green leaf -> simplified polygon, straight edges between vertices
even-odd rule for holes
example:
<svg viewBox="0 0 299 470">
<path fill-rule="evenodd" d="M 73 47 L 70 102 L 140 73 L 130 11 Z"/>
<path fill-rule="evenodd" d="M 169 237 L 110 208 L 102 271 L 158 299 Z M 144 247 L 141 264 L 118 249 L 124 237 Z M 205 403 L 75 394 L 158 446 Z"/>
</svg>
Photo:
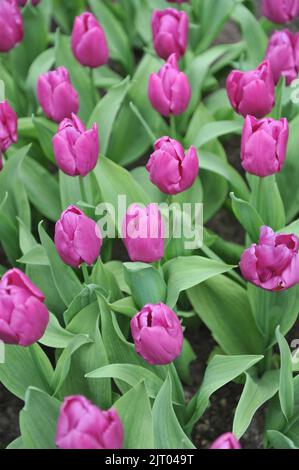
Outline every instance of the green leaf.
<svg viewBox="0 0 299 470">
<path fill-rule="evenodd" d="M 60 402 L 43 391 L 31 386 L 30 386 L 26 394 L 24 407 L 20 414 L 20 425 L 22 436 L 23 446 L 27 449 L 55 449 L 55 437 L 60 406 Z"/>
<path fill-rule="evenodd" d="M 23 255 L 18 261 L 19 263 L 37 265 L 47 266 L 49 265 L 49 261 L 44 249 L 41 245 L 37 244 L 36 245 Z"/>
<path fill-rule="evenodd" d="M 176 303 L 180 293 L 181 292 L 201 283 L 210 278 L 233 269 L 234 266 L 224 264 L 225 263 L 198 256 L 189 256 L 187 257 L 179 257 L 169 261 L 163 266 L 165 276 L 168 288 L 167 301 L 166 303 L 172 308 Z"/>
<path fill-rule="evenodd" d="M 260 216 L 254 207 L 248 202 L 236 197 L 233 192 L 230 194 L 232 201 L 232 208 L 235 215 L 241 224 L 246 230 L 252 242 L 258 242 L 260 233 L 260 228 L 264 223 Z"/>
<path fill-rule="evenodd" d="M 171 401 L 172 388 L 170 376 L 168 375 L 154 403 L 153 410 L 154 437 L 155 441 L 155 449 L 194 449 L 194 446 L 182 429 L 173 409 Z"/>
<path fill-rule="evenodd" d="M 174 364 L 180 378 L 183 382 L 189 385 L 193 382 L 192 381 L 190 370 L 190 363 L 197 357 L 191 346 L 189 342 L 186 338 L 184 338 L 183 347 L 181 355 L 175 360 Z"/>
<path fill-rule="evenodd" d="M 50 319 L 46 330 L 43 336 L 39 341 L 43 345 L 54 348 L 63 348 L 67 347 L 70 341 L 74 338 L 74 334 L 73 334 L 62 327 L 59 323 L 57 319 L 54 315 L 50 313 Z"/>
<path fill-rule="evenodd" d="M 55 164 L 55 160 L 54 155 L 52 141 L 53 137 L 57 130 L 57 125 L 43 118 L 37 118 L 33 116 L 32 118 L 37 134 L 38 139 L 42 149 L 45 155 L 49 160 L 50 162 Z"/>
<path fill-rule="evenodd" d="M 83 288 L 77 295 L 75 295 L 73 299 L 64 313 L 64 319 L 66 324 L 70 323 L 74 317 L 86 307 L 87 307 L 91 304 L 96 301 L 96 294 L 95 290 L 96 286 L 92 285 L 88 285 Z"/>
<path fill-rule="evenodd" d="M 40 75 L 49 71 L 52 67 L 55 61 L 54 48 L 50 48 L 41 52 L 31 64 L 29 69 L 26 81 L 26 87 L 31 96 L 36 99 L 37 82 Z"/>
<path fill-rule="evenodd" d="M 151 409 L 150 401 L 147 395 L 144 383 L 142 381 L 130 390 L 114 403 L 114 407 L 117 411 L 124 426 L 124 449 L 152 449 L 154 443 L 152 410 Z"/>
<path fill-rule="evenodd" d="M 260 380 L 255 374 L 246 373 L 246 382 L 234 416 L 233 431 L 234 435 L 239 439 L 241 438 L 248 428 L 252 420 L 254 415 L 260 407 L 274 396 L 277 392 L 279 388 L 279 371 L 267 371 Z"/>
<path fill-rule="evenodd" d="M 194 145 L 198 148 L 200 148 L 209 142 L 216 138 L 224 136 L 228 134 L 230 135 L 234 133 L 240 134 L 242 131 L 243 123 L 238 121 L 217 121 L 208 123 L 202 127 L 195 138 L 193 145 Z"/>
<path fill-rule="evenodd" d="M 22 437 L 19 437 L 15 439 L 5 448 L 8 449 L 16 450 L 19 449 L 24 449 L 24 445 L 23 442 Z"/>
<path fill-rule="evenodd" d="M 83 199 L 81 191 L 80 182 L 80 176 L 75 177 L 67 175 L 61 171 L 59 171 L 59 185 L 60 193 L 61 207 L 64 209 L 71 205 L 78 205 L 78 202 Z"/>
<path fill-rule="evenodd" d="M 279 397 L 282 411 L 287 420 L 289 420 L 292 418 L 294 411 L 294 389 L 292 367 L 292 356 L 288 344 L 286 340 L 280 331 L 279 325 L 276 330 L 276 336 L 278 343 L 280 351 L 281 363 L 280 370 L 279 393 Z"/>
<path fill-rule="evenodd" d="M 271 447 L 275 449 L 299 449 L 297 448 L 292 440 L 280 432 L 275 430 L 268 430 L 267 432 L 267 436 L 270 442 Z"/>
<path fill-rule="evenodd" d="M 136 262 L 134 263 L 124 263 L 124 267 L 125 279 L 128 284 L 137 307 L 141 309 L 146 304 L 151 303 L 153 304 L 166 301 L 167 287 L 163 275 L 163 271 L 161 271 L 148 264 Z"/>
</svg>

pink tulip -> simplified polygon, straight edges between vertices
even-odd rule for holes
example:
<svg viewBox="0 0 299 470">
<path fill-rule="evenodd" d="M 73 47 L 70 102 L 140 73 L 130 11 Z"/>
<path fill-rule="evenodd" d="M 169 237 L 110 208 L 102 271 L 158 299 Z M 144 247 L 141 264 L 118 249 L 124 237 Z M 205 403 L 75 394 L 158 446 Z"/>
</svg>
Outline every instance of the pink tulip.
<svg viewBox="0 0 299 470">
<path fill-rule="evenodd" d="M 188 78 L 184 73 L 179 71 L 176 55 L 172 54 L 163 66 L 158 73 L 152 73 L 149 80 L 149 87 L 148 91 L 149 99 L 153 107 L 163 116 L 178 115 L 182 113 L 187 109 L 191 96 L 191 89 Z"/>
<path fill-rule="evenodd" d="M 241 446 L 239 442 L 232 433 L 225 433 L 216 439 L 212 445 L 211 445 L 210 449 L 216 450 L 230 450 L 241 449 Z"/>
<path fill-rule="evenodd" d="M 0 338 L 4 343 L 24 346 L 28 346 L 36 342 L 44 335 L 49 319 L 49 314 L 44 302 L 45 298 L 41 291 L 35 286 L 23 272 L 18 269 L 14 268 L 5 273 L 0 282 Z"/>
<path fill-rule="evenodd" d="M 23 28 L 23 22 L 21 14 L 18 6 L 15 0 L 1 0 L 0 3 L 0 52 L 8 52 L 19 43 L 22 41 L 24 33 Z"/>
<path fill-rule="evenodd" d="M 17 130 L 18 126 L 18 119 L 16 114 L 10 106 L 7 101 L 0 102 L 0 152 L 4 152 L 14 143 L 18 142 L 18 134 Z"/>
<path fill-rule="evenodd" d="M 109 56 L 109 52 L 107 43 L 105 33 L 96 18 L 92 13 L 86 12 L 76 17 L 73 28 L 71 41 L 73 53 L 77 60 L 84 66 L 95 68 L 107 63 Z"/>
<path fill-rule="evenodd" d="M 245 119 L 243 128 L 241 150 L 242 165 L 246 172 L 262 177 L 265 177 L 281 171 L 283 165 L 285 160 L 288 141 L 289 129 L 287 119 L 283 118 L 278 121 L 270 118 L 265 118 L 260 120 L 248 115 Z"/>
<path fill-rule="evenodd" d="M 155 151 L 151 155 L 146 167 L 146 168 L 150 175 L 151 182 L 157 186 L 164 193 L 173 195 L 184 191 L 192 186 L 198 174 L 199 165 L 197 153 L 194 146 L 190 147 L 186 155 L 182 146 L 179 142 L 169 137 L 162 137 L 156 141 L 154 147 Z"/>
<path fill-rule="evenodd" d="M 266 58 L 270 64 L 275 83 L 276 85 L 281 77 L 285 77 L 287 86 L 291 84 L 293 80 L 297 78 L 299 67 L 299 33 L 293 33 L 286 29 L 282 31 L 275 31 L 270 38 L 266 54 Z"/>
<path fill-rule="evenodd" d="M 72 113 L 77 114 L 79 107 L 79 100 L 77 92 L 72 85 L 70 80 L 68 70 L 64 67 L 60 67 L 57 69 L 40 75 L 37 86 L 37 93 L 39 102 L 46 116 L 50 119 L 58 123 L 67 118 L 71 118 Z"/>
<path fill-rule="evenodd" d="M 122 424 L 117 412 L 113 409 L 104 412 L 83 396 L 79 395 L 76 396 L 69 396 L 65 398 L 61 407 L 57 425 L 56 440 L 57 447 L 64 449 L 121 449 L 123 445 L 123 435 L 124 433 Z"/>
<path fill-rule="evenodd" d="M 188 44 L 188 36 L 189 20 L 186 12 L 177 10 L 172 8 L 168 8 L 164 10 L 154 10 L 152 17 L 152 29 L 154 46 L 157 53 L 163 59 L 167 60 L 170 55 L 174 53 L 176 54 L 177 59 L 184 55 Z"/>
<path fill-rule="evenodd" d="M 143 208 L 136 204 L 132 204 L 129 208 L 124 219 L 122 229 L 123 239 L 131 261 L 138 261 L 148 263 L 154 262 L 160 260 L 164 254 L 164 226 L 161 214 L 156 204 L 149 204 L 147 207 Z"/>
<path fill-rule="evenodd" d="M 261 227 L 259 243 L 253 244 L 247 249 L 243 253 L 241 258 L 240 267 L 243 277 L 248 281 L 263 289 L 271 291 L 280 291 L 285 290 L 299 283 L 299 257 L 298 253 L 299 245 L 299 240 L 296 235 L 279 233 L 275 234 L 271 228 L 265 226 Z"/>
<path fill-rule="evenodd" d="M 273 22 L 279 24 L 288 22 L 292 20 L 299 15 L 299 0 L 263 0 L 262 7 L 262 11 L 263 15 Z"/>
<path fill-rule="evenodd" d="M 19 5 L 20 6 L 24 7 L 27 3 L 27 0 L 17 0 Z M 32 7 L 33 6 L 35 6 L 39 4 L 40 2 L 40 0 L 31 0 Z"/>
<path fill-rule="evenodd" d="M 265 61 L 257 67 L 257 69 L 245 72 L 234 70 L 229 74 L 227 81 L 227 93 L 231 104 L 235 111 L 245 117 L 247 114 L 252 115 L 258 118 L 261 118 L 270 113 L 275 103 L 275 90 L 273 77 L 270 65 L 268 61 Z"/>
<path fill-rule="evenodd" d="M 99 229 L 94 221 L 86 216 L 81 210 L 74 206 L 69 206 L 62 214 L 55 226 L 55 236 L 54 240 L 57 251 L 60 256 L 65 263 L 73 267 L 78 267 L 83 263 L 90 265 L 92 265 L 99 255 L 102 244 L 102 239 Z"/>
<path fill-rule="evenodd" d="M 144 306 L 142 310 L 133 317 L 131 321 L 131 330 L 135 345 L 136 352 L 146 360 L 149 364 L 156 365 L 161 365 L 171 363 L 181 354 L 183 342 L 183 333 L 181 324 L 176 314 L 165 304 L 161 303 L 157 304 L 148 304 Z"/>
<path fill-rule="evenodd" d="M 53 138 L 53 145 L 55 158 L 58 166 L 63 172 L 71 176 L 78 176 L 76 175 L 86 176 L 89 172 L 93 170 L 97 162 L 99 154 L 99 145 L 98 128 L 95 122 L 91 129 L 87 130 L 82 122 L 76 115 L 72 114 L 72 119 L 64 119 L 60 124 L 57 132 Z"/>
</svg>

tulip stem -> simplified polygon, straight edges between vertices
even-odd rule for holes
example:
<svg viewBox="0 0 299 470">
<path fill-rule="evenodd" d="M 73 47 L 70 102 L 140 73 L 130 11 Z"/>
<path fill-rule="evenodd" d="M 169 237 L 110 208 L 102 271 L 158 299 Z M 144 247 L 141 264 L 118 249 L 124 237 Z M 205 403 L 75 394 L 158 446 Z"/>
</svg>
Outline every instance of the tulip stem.
<svg viewBox="0 0 299 470">
<path fill-rule="evenodd" d="M 93 77 L 93 68 L 90 67 L 89 69 L 90 79 L 92 93 L 92 97 L 94 102 L 95 107 L 96 106 L 98 101 L 97 90 L 94 84 Z"/>
<path fill-rule="evenodd" d="M 175 117 L 174 115 L 170 115 L 170 123 L 171 133 L 171 137 L 174 139 L 176 139 L 177 135 L 176 130 L 176 126 Z"/>
<path fill-rule="evenodd" d="M 90 277 L 88 272 L 88 268 L 86 264 L 84 262 L 81 267 L 84 280 L 85 284 L 90 284 Z"/>
</svg>

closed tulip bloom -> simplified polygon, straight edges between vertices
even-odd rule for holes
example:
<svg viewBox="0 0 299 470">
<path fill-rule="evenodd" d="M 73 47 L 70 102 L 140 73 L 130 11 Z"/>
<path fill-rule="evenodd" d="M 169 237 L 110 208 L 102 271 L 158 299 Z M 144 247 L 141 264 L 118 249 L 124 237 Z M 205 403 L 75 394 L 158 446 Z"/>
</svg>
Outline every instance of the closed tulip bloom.
<svg viewBox="0 0 299 470">
<path fill-rule="evenodd" d="M 87 130 L 82 122 L 76 115 L 72 114 L 71 119 L 64 119 L 60 124 L 57 132 L 53 138 L 53 145 L 55 158 L 58 166 L 63 172 L 71 176 L 78 176 L 76 175 L 86 176 L 89 172 L 93 170 L 97 163 L 99 152 L 99 145 L 98 128 L 95 122 L 91 129 Z"/>
<path fill-rule="evenodd" d="M 18 138 L 18 134 L 17 130 L 18 126 L 18 119 L 16 114 L 10 106 L 7 101 L 0 102 L 0 152 L 5 152 L 12 144 L 17 142 Z"/>
<path fill-rule="evenodd" d="M 246 280 L 263 289 L 271 291 L 280 291 L 285 290 L 299 283 L 299 257 L 298 252 L 299 244 L 299 240 L 296 235 L 279 233 L 275 234 L 271 228 L 265 226 L 261 227 L 259 244 L 252 244 L 249 248 L 245 250 L 241 258 L 240 267 L 243 276 Z"/>
<path fill-rule="evenodd" d="M 273 75 L 276 85 L 281 77 L 285 77 L 287 86 L 291 84 L 293 80 L 297 78 L 299 67 L 299 34 L 290 32 L 290 31 L 286 29 L 282 31 L 275 31 L 272 35 L 269 41 L 266 54 L 266 59 L 269 61 Z"/>
<path fill-rule="evenodd" d="M 191 96 L 191 90 L 188 78 L 184 73 L 179 71 L 176 55 L 172 53 L 167 62 L 162 67 L 158 73 L 152 73 L 149 80 L 149 87 L 148 91 L 149 99 L 153 107 L 163 116 L 178 115 L 182 113 L 187 109 Z"/>
<path fill-rule="evenodd" d="M 150 175 L 151 182 L 157 186 L 163 193 L 174 195 L 184 191 L 191 187 L 195 180 L 198 174 L 199 165 L 197 153 L 194 146 L 190 147 L 186 155 L 181 144 L 177 141 L 168 137 L 162 137 L 155 142 L 154 151 L 150 157 L 149 161 L 146 166 L 146 168 Z"/>
<path fill-rule="evenodd" d="M 181 324 L 177 316 L 167 305 L 161 303 L 157 304 L 148 304 L 144 306 L 142 310 L 133 317 L 131 321 L 131 330 L 135 345 L 136 352 L 146 360 L 149 364 L 156 365 L 168 364 L 175 360 L 181 353 L 183 342 L 183 333 Z"/>
<path fill-rule="evenodd" d="M 57 425 L 56 440 L 56 445 L 61 449 L 121 449 L 123 445 L 123 426 L 117 412 L 113 409 L 104 412 L 83 396 L 79 395 L 76 396 L 69 396 L 65 398 L 61 407 Z"/>
<path fill-rule="evenodd" d="M 247 115 L 252 115 L 258 118 L 261 118 L 270 113 L 275 103 L 275 89 L 273 77 L 270 65 L 268 61 L 265 61 L 254 70 L 244 72 L 237 70 L 233 70 L 229 75 L 227 81 L 227 93 L 231 104 L 235 111 L 245 117 Z"/>
<path fill-rule="evenodd" d="M 101 235 L 99 229 L 94 221 L 86 216 L 81 210 L 74 206 L 69 206 L 62 214 L 55 226 L 55 235 L 54 239 L 57 252 L 65 263 L 73 267 L 78 267 L 83 263 L 90 265 L 92 265 L 99 255 L 101 249 L 102 243 Z"/>
<path fill-rule="evenodd" d="M 275 120 L 270 118 L 266 118 L 259 120 L 251 116 L 247 116 L 244 122 L 242 137 L 241 151 L 242 165 L 244 170 L 257 176 L 264 177 L 280 172 L 285 160 L 288 141 L 289 129 L 287 119 L 283 118 L 279 120 Z"/>
<path fill-rule="evenodd" d="M 241 449 L 241 446 L 239 442 L 236 438 L 232 433 L 225 433 L 216 439 L 214 443 L 211 445 L 210 449 L 217 450 L 215 449 L 222 450 L 230 450 Z"/>
<path fill-rule="evenodd" d="M 28 346 L 36 342 L 43 336 L 49 321 L 49 314 L 44 302 L 45 298 L 41 291 L 35 286 L 23 272 L 18 269 L 14 268 L 5 273 L 0 282 L 0 340 L 7 344 L 11 344 L 23 346 Z"/>
<path fill-rule="evenodd" d="M 152 17 L 152 29 L 154 46 L 157 53 L 163 59 L 167 60 L 170 55 L 174 53 L 178 59 L 183 56 L 186 50 L 188 42 L 188 36 L 189 20 L 186 12 L 177 10 L 172 8 L 168 8 L 164 10 L 154 10 Z"/>
<path fill-rule="evenodd" d="M 19 43 L 22 41 L 24 33 L 23 28 L 23 22 L 21 14 L 18 6 L 15 0 L 1 0 L 0 3 L 0 52 L 8 52 Z"/>
<path fill-rule="evenodd" d="M 105 34 L 101 26 L 93 14 L 86 12 L 76 17 L 73 28 L 71 42 L 73 53 L 77 60 L 84 66 L 95 68 L 107 63 L 109 56 L 109 52 Z"/>
<path fill-rule="evenodd" d="M 65 67 L 60 67 L 57 69 L 40 75 L 37 86 L 37 94 L 39 102 L 46 116 L 50 119 L 58 123 L 67 118 L 71 118 L 72 113 L 77 114 L 79 107 L 79 100 L 77 91 L 74 88 L 71 83 L 68 71 Z"/>
<path fill-rule="evenodd" d="M 273 22 L 279 24 L 288 22 L 292 20 L 299 15 L 299 0 L 263 0 L 262 7 L 262 11 L 263 15 Z"/>
<path fill-rule="evenodd" d="M 128 252 L 131 261 L 136 261 L 150 263 L 160 260 L 164 254 L 164 226 L 161 214 L 156 204 L 150 204 L 144 208 L 136 204 L 134 204 L 129 207 L 123 222 L 122 229 L 123 240 Z"/>
</svg>

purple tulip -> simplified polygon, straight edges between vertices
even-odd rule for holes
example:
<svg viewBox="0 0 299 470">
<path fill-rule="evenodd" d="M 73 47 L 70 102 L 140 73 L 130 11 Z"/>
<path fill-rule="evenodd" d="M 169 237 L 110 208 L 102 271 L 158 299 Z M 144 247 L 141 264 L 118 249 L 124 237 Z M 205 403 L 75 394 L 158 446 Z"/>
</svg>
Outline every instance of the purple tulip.
<svg viewBox="0 0 299 470">
<path fill-rule="evenodd" d="M 79 395 L 76 396 L 69 396 L 65 398 L 61 407 L 57 425 L 56 440 L 57 447 L 64 449 L 121 449 L 123 445 L 123 435 L 124 433 L 122 424 L 117 412 L 113 409 L 104 412 L 83 396 Z"/>
<path fill-rule="evenodd" d="M 168 8 L 164 10 L 154 10 L 152 17 L 152 29 L 154 46 L 157 53 L 163 59 L 167 60 L 170 55 L 174 53 L 176 54 L 177 59 L 184 55 L 188 44 L 188 36 L 189 20 L 186 12 L 177 10 L 172 8 Z"/>
<path fill-rule="evenodd" d="M 70 80 L 68 70 L 64 67 L 59 67 L 59 68 L 41 75 L 38 80 L 37 89 L 38 100 L 46 116 L 50 119 L 58 123 L 67 118 L 71 118 L 72 113 L 77 114 L 79 107 L 79 100 L 77 92 L 72 85 Z"/>
<path fill-rule="evenodd" d="M 245 119 L 243 128 L 241 150 L 242 165 L 246 172 L 262 177 L 265 177 L 281 171 L 283 165 L 285 160 L 288 141 L 289 128 L 287 119 L 283 118 L 277 121 L 270 118 L 265 118 L 260 120 L 248 115 Z"/>
<path fill-rule="evenodd" d="M 299 33 L 293 33 L 286 29 L 282 31 L 275 31 L 270 38 L 266 54 L 266 58 L 270 64 L 275 84 L 277 84 L 281 76 L 285 77 L 287 86 L 291 84 L 293 80 L 297 78 L 299 67 Z"/>
<path fill-rule="evenodd" d="M 18 119 L 16 114 L 10 106 L 7 101 L 0 102 L 0 152 L 4 152 L 14 143 L 18 142 L 18 134 L 17 130 L 18 126 Z"/>
<path fill-rule="evenodd" d="M 99 143 L 98 128 L 95 122 L 91 129 L 87 130 L 82 122 L 76 115 L 72 114 L 72 119 L 64 119 L 60 124 L 57 132 L 53 138 L 53 145 L 55 158 L 58 166 L 63 172 L 71 176 L 78 176 L 76 175 L 86 176 L 89 172 L 93 170 L 97 162 L 99 154 Z"/>
<path fill-rule="evenodd" d="M 263 0 L 262 7 L 262 11 L 263 15 L 273 22 L 279 24 L 288 22 L 292 20 L 299 15 L 299 0 Z"/>
<path fill-rule="evenodd" d="M 44 302 L 45 298 L 41 291 L 35 286 L 23 272 L 18 269 L 14 268 L 5 273 L 0 282 L 0 338 L 4 343 L 24 346 L 28 346 L 36 342 L 43 336 L 49 321 L 49 314 Z"/>
<path fill-rule="evenodd" d="M 273 77 L 270 65 L 268 61 L 264 61 L 254 70 L 244 72 L 237 70 L 233 70 L 229 75 L 227 79 L 227 93 L 231 104 L 235 111 L 245 117 L 247 115 L 252 115 L 258 118 L 261 118 L 270 113 L 275 103 L 275 89 Z"/>
<path fill-rule="evenodd" d="M 129 208 L 124 219 L 122 229 L 123 239 L 131 261 L 138 261 L 147 263 L 151 263 L 160 260 L 164 254 L 164 226 L 161 214 L 156 204 L 149 204 L 147 207 L 143 208 L 137 204 L 133 204 Z"/>
<path fill-rule="evenodd" d="M 65 263 L 73 267 L 78 267 L 83 263 L 90 265 L 92 265 L 99 255 L 102 244 L 102 238 L 98 227 L 96 223 L 85 215 L 81 210 L 74 206 L 69 206 L 62 214 L 55 226 L 55 236 L 54 240 L 57 251 L 60 256 Z"/>
<path fill-rule="evenodd" d="M 174 195 L 184 191 L 192 186 L 198 174 L 199 165 L 197 153 L 194 146 L 190 147 L 186 155 L 181 144 L 177 141 L 168 137 L 162 137 L 156 141 L 154 147 L 155 151 L 151 155 L 149 161 L 146 166 L 146 168 L 150 175 L 150 181 L 154 184 L 164 193 Z"/>
<path fill-rule="evenodd" d="M 84 66 L 95 68 L 107 63 L 109 56 L 109 52 L 105 34 L 101 26 L 93 14 L 86 12 L 75 18 L 71 41 L 73 53 L 77 60 Z"/>
<path fill-rule="evenodd" d="M 216 439 L 212 445 L 211 445 L 210 449 L 216 450 L 230 450 L 241 449 L 241 446 L 239 442 L 232 433 L 225 433 Z"/>
<path fill-rule="evenodd" d="M 298 253 L 299 245 L 299 240 L 296 235 L 279 233 L 275 234 L 271 228 L 265 226 L 261 227 L 259 244 L 252 244 L 249 248 L 245 250 L 241 257 L 240 268 L 243 276 L 246 280 L 263 289 L 271 291 L 280 291 L 285 290 L 299 283 L 299 257 Z"/>
<path fill-rule="evenodd" d="M 144 306 L 142 310 L 133 317 L 131 321 L 131 330 L 135 345 L 136 352 L 146 360 L 149 364 L 156 365 L 168 364 L 175 360 L 181 353 L 183 342 L 183 333 L 181 324 L 176 314 L 165 304 L 161 303 L 157 304 L 148 304 Z"/>
<path fill-rule="evenodd" d="M 21 14 L 18 6 L 15 0 L 1 0 L 0 3 L 0 52 L 8 52 L 19 43 L 22 41 L 24 33 L 23 28 L 23 22 Z"/>
<path fill-rule="evenodd" d="M 149 87 L 148 91 L 149 99 L 153 107 L 163 116 L 178 115 L 182 113 L 187 109 L 191 96 L 191 89 L 188 78 L 184 73 L 179 71 L 176 55 L 172 54 L 163 66 L 158 73 L 152 73 L 149 80 Z"/>
</svg>

